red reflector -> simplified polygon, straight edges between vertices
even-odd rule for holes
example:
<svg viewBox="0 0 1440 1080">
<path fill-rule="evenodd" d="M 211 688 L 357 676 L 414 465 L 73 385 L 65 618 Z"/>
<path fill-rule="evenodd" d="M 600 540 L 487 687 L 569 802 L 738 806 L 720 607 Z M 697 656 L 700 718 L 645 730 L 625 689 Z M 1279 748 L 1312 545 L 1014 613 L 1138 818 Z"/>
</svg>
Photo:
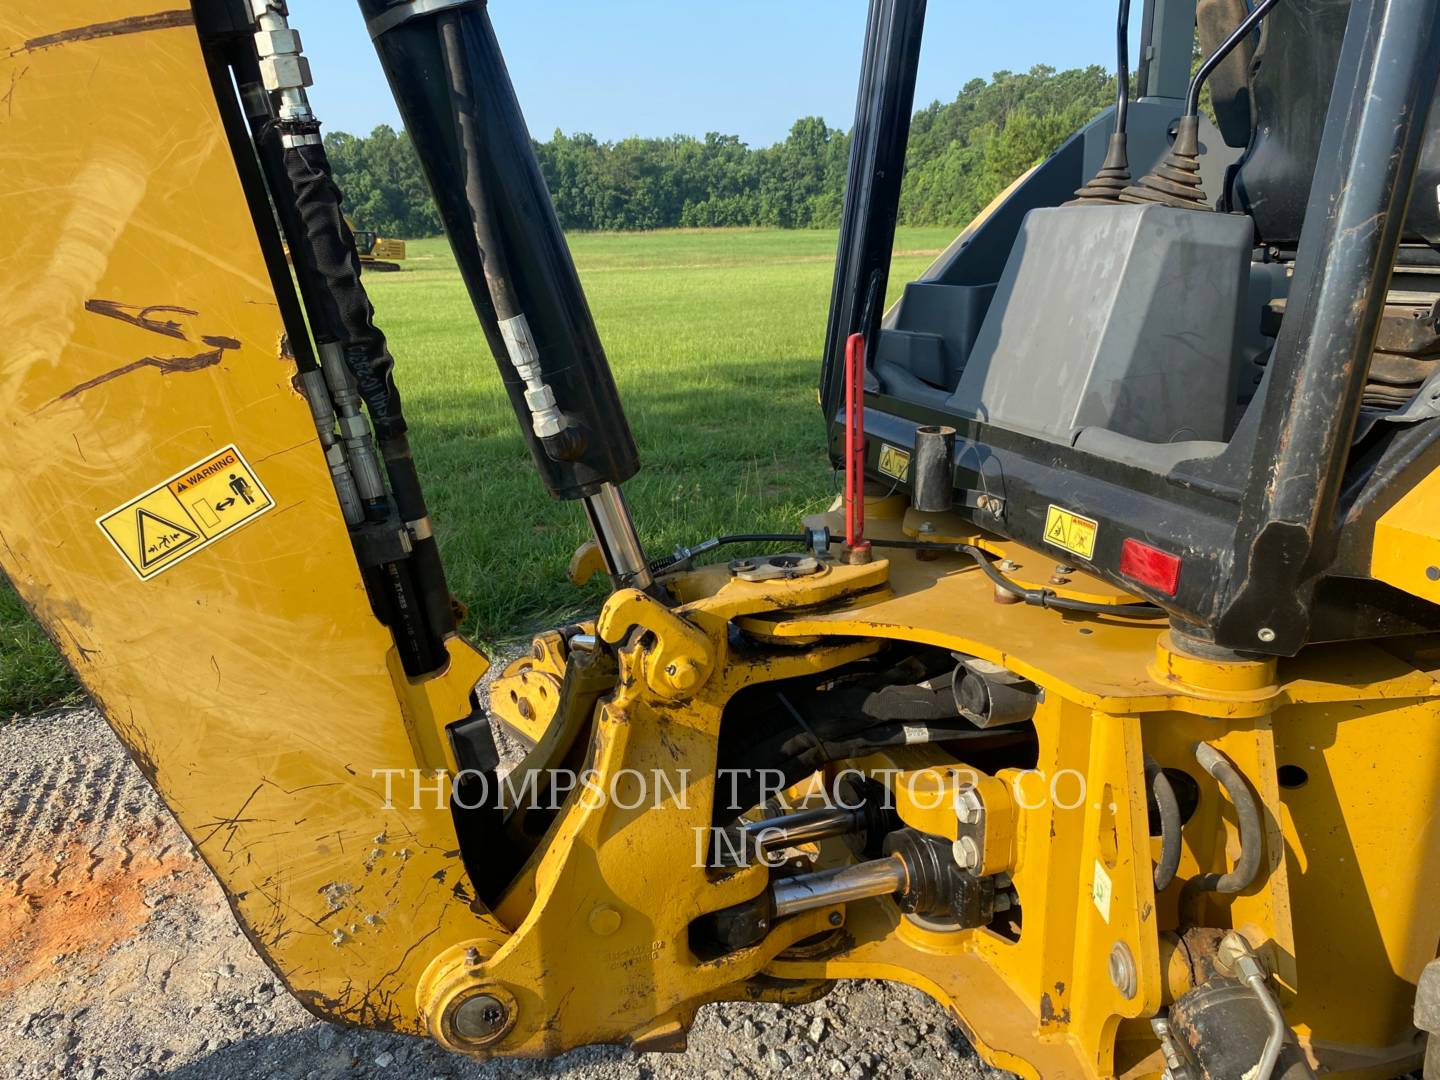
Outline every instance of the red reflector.
<svg viewBox="0 0 1440 1080">
<path fill-rule="evenodd" d="M 1176 594 L 1182 562 L 1180 557 L 1160 550 L 1133 538 L 1127 538 L 1123 543 L 1119 567 L 1121 573 L 1137 581 L 1150 586 L 1171 597 Z"/>
</svg>

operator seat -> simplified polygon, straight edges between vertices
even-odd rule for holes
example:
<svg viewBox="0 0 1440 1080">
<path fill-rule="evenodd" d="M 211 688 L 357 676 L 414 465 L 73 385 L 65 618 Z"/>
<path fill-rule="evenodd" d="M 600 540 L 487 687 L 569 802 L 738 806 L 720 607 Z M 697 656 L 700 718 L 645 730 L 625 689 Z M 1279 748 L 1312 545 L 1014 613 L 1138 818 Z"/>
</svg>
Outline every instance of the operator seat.
<svg viewBox="0 0 1440 1080">
<path fill-rule="evenodd" d="M 1249 79 L 1253 138 L 1231 177 L 1228 195 L 1229 208 L 1246 212 L 1255 222 L 1257 244 L 1290 252 L 1298 245 L 1351 5 L 1349 0 L 1282 0 L 1265 20 Z M 1433 109 L 1402 237 L 1406 244 L 1440 245 L 1440 113 Z"/>
</svg>

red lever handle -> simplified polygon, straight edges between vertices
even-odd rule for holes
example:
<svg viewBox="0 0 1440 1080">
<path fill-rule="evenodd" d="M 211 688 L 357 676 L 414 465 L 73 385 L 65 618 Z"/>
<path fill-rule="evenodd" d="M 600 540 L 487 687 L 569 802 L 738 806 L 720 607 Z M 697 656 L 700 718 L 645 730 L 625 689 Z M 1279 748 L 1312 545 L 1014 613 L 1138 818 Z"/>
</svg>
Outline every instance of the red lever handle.
<svg viewBox="0 0 1440 1080">
<path fill-rule="evenodd" d="M 855 333 L 847 339 L 845 360 L 846 364 L 846 462 L 845 489 L 846 535 L 847 547 L 852 551 L 867 551 L 871 545 L 864 539 L 864 495 L 866 448 L 864 426 L 865 356 L 865 339 L 863 334 Z"/>
</svg>

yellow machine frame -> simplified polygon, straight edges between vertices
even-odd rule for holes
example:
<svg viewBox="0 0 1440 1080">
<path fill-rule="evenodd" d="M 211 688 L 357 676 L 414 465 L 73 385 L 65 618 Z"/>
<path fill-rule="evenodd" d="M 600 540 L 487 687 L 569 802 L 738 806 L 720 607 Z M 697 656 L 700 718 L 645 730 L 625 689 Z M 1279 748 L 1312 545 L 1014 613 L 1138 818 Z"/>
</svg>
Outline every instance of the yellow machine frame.
<svg viewBox="0 0 1440 1080">
<path fill-rule="evenodd" d="M 741 582 L 720 565 L 673 576 L 674 610 L 630 590 L 610 597 L 594 631 L 619 650 L 620 683 L 597 710 L 588 762 L 600 791 L 623 794 L 636 776 L 663 778 L 664 801 L 572 797 L 507 895 L 491 911 L 472 894 L 444 789 L 457 767 L 443 729 L 467 715 L 487 661 L 456 636 L 444 674 L 418 683 L 405 678 L 388 635 L 371 614 L 306 403 L 296 389 L 272 273 L 263 259 L 188 10 L 121 0 L 97 24 L 92 0 L 56 0 L 0 13 L 1 210 L 11 242 L 0 257 L 0 367 L 9 421 L 0 427 L 0 564 L 60 647 L 221 883 L 241 927 L 292 993 L 325 1019 L 433 1037 L 457 1050 L 486 1055 L 548 1055 L 597 1041 L 676 1049 L 699 1006 L 722 999 L 807 1001 L 839 978 L 883 978 L 917 986 L 951 1009 L 985 1060 L 1029 1078 L 1156 1076 L 1165 1068 L 1146 1020 L 1190 986 L 1187 946 L 1176 937 L 1180 885 L 1154 893 L 1143 758 L 1183 763 L 1203 741 L 1239 768 L 1264 806 L 1264 874 L 1241 896 L 1207 899 L 1208 924 L 1237 929 L 1273 975 L 1288 1019 L 1312 1062 L 1342 1077 L 1390 1077 L 1419 1063 L 1424 1045 L 1408 1020 L 1416 982 L 1440 941 L 1440 687 L 1440 645 L 1415 640 L 1307 649 L 1292 661 L 1217 662 L 1184 655 L 1151 623 L 997 603 L 987 578 L 959 557 L 831 564 L 796 580 Z M 695 863 L 695 830 L 706 828 L 722 712 L 742 687 L 842 667 L 893 640 L 936 646 L 1003 664 L 1042 688 L 1035 773 L 986 778 L 1000 829 L 986 863 L 1009 874 L 1025 908 L 1017 941 L 986 930 L 939 933 L 902 918 L 887 899 L 815 910 L 779 925 L 761 945 L 708 961 L 691 951 L 686 930 L 697 916 L 753 898 L 766 884 L 760 866 L 718 878 Z M 96 523 L 223 448 L 234 446 L 275 506 L 142 578 Z M 1423 596 L 1436 588 L 1411 570 L 1437 562 L 1433 476 L 1388 515 L 1375 541 L 1376 574 Z M 879 754 L 858 766 L 893 778 L 905 824 L 953 836 L 954 816 L 914 796 L 966 764 L 926 747 Z M 1226 867 L 1236 854 L 1232 807 L 1204 775 L 1198 810 L 1185 827 L 1181 878 Z M 557 688 L 567 660 L 543 634 L 534 655 L 496 683 L 497 700 L 516 690 L 510 721 L 542 744 L 554 709 L 517 704 L 537 684 Z M 914 535 L 920 524 L 890 500 L 871 505 L 877 535 Z M 483 998 L 499 1011 L 481 1036 L 459 1018 L 465 1002 Z M 1085 781 L 1079 800 L 1023 797 L 1066 776 Z M 1011 547 L 1020 574 L 1050 575 L 1053 558 Z M 736 624 L 762 646 L 741 655 L 729 643 Z M 850 858 L 840 843 L 824 843 L 820 866 Z"/>
</svg>

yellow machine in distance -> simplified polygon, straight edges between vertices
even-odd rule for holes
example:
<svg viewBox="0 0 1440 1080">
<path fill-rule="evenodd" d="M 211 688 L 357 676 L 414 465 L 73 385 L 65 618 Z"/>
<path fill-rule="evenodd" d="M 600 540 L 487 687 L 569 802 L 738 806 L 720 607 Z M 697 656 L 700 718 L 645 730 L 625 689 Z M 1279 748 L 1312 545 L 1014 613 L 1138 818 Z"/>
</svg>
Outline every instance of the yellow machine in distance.
<svg viewBox="0 0 1440 1080">
<path fill-rule="evenodd" d="M 1432 393 L 1439 218 L 1430 113 L 1440 67 L 1440 0 L 1151 4 L 1135 101 L 1122 55 L 1117 104 L 999 198 L 887 315 L 886 289 L 925 2 L 873 0 L 821 390 L 832 458 L 848 472 L 848 505 L 784 535 L 735 533 L 657 558 L 646 555 L 621 493 L 640 461 L 482 1 L 359 0 L 540 476 L 554 496 L 581 502 L 596 537 L 571 570 L 608 575 L 613 592 L 588 619 L 544 633 L 477 698 L 488 663 L 459 633 L 392 368 L 306 92 L 310 70 L 285 6 L 273 0 L 197 0 L 190 6 L 23 0 L 0 12 L 8 100 L 0 200 L 14 248 L 0 268 L 0 371 L 11 422 L 0 427 L 1 563 L 223 886 L 241 928 L 297 1000 L 331 1021 L 427 1036 L 462 1054 L 535 1058 L 598 1042 L 676 1050 L 700 1007 L 720 1000 L 808 1002 L 840 979 L 887 979 L 918 987 L 948 1008 L 985 1061 L 1027 1078 L 1394 1078 L 1421 1067 L 1440 1022 L 1440 598 L 1439 393 Z M 525 753 L 501 760 L 492 720 L 522 737 Z M 1212 72 L 1218 128 L 1200 119 L 1197 96 Z M 1246 78 L 1224 82 L 1230 55 L 1248 56 Z M 1208 60 L 1189 74 L 1196 25 Z"/>
<path fill-rule="evenodd" d="M 352 219 L 347 214 L 344 219 L 353 236 L 356 253 L 363 268 L 377 272 L 395 272 L 402 268 L 397 264 L 406 259 L 407 249 L 405 240 L 382 237 L 374 231 L 357 229 Z M 287 260 L 292 259 L 287 242 L 285 250 Z"/>
<path fill-rule="evenodd" d="M 406 259 L 406 244 L 404 240 L 383 237 L 371 230 L 356 230 L 352 221 L 351 225 L 356 247 L 362 266 L 366 269 L 378 272 L 393 272 L 401 269 L 398 264 Z"/>
</svg>

